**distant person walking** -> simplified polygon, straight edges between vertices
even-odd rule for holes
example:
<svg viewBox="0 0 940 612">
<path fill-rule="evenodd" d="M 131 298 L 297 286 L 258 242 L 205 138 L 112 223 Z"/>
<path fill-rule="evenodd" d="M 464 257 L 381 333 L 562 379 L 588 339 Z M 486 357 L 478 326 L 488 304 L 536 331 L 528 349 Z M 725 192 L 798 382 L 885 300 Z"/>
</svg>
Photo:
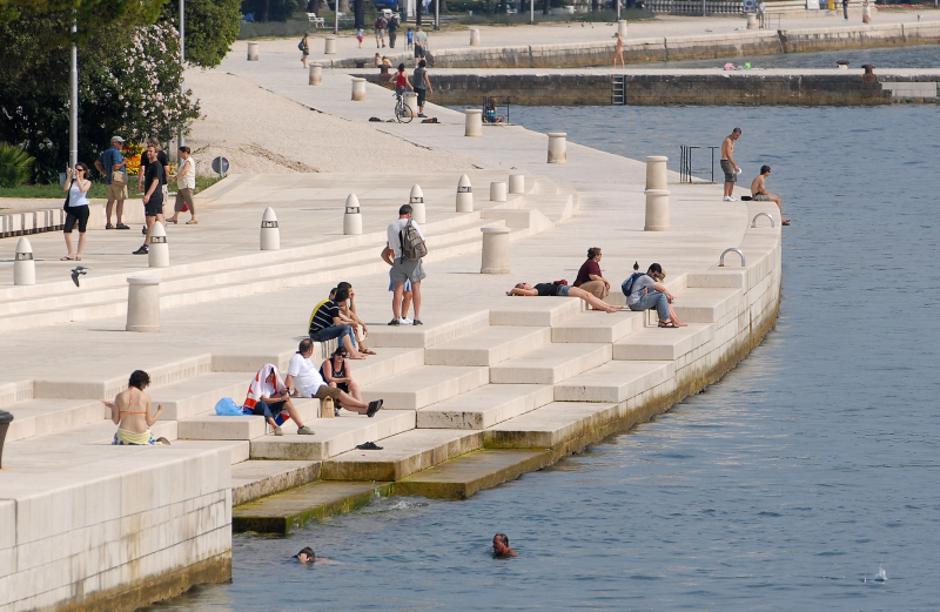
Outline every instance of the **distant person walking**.
<svg viewBox="0 0 940 612">
<path fill-rule="evenodd" d="M 763 165 L 758 176 L 752 181 L 751 186 L 752 199 L 755 201 L 773 201 L 777 206 L 780 212 L 781 218 L 781 225 L 789 226 L 791 223 L 790 219 L 783 217 L 782 208 L 782 200 L 780 196 L 766 190 L 766 180 L 770 175 L 772 171 L 770 165 Z"/>
<path fill-rule="evenodd" d="M 427 33 L 422 28 L 419 24 L 416 29 L 414 36 L 414 55 L 415 59 L 422 59 L 426 58 L 429 42 Z"/>
<path fill-rule="evenodd" d="M 433 91 L 432 88 L 431 80 L 428 74 L 426 60 L 420 59 L 414 71 L 411 82 L 414 90 L 417 95 L 418 113 L 418 117 L 423 118 L 427 116 L 424 113 L 424 106 L 426 101 L 427 95 Z"/>
<path fill-rule="evenodd" d="M 127 178 L 126 161 L 122 154 L 124 139 L 116 134 L 111 140 L 111 147 L 103 152 L 95 163 L 96 168 L 107 185 L 106 222 L 106 229 L 116 229 L 124 230 L 131 229 L 122 222 L 124 203 L 127 198 Z M 112 225 L 111 220 L 116 203 L 116 225 Z"/>
<path fill-rule="evenodd" d="M 735 142 L 740 138 L 742 131 L 740 127 L 735 127 L 729 135 L 723 141 L 721 147 L 721 157 L 720 164 L 721 168 L 724 173 L 724 180 L 723 201 L 730 202 L 738 200 L 733 194 L 734 187 L 737 180 L 737 176 L 741 171 L 734 158 L 734 152 Z"/>
<path fill-rule="evenodd" d="M 88 177 L 88 167 L 80 161 L 74 168 L 67 168 L 67 182 L 63 186 L 63 190 L 68 192 L 67 203 L 65 210 L 67 214 L 64 226 L 64 238 L 68 253 L 59 260 L 64 261 L 81 261 L 81 257 L 85 247 L 87 224 L 90 212 L 86 195 L 92 184 Z M 79 236 L 77 251 L 73 249 L 71 233 L 76 224 L 78 224 Z"/>
<path fill-rule="evenodd" d="M 414 31 L 410 26 L 406 31 L 406 50 L 413 51 L 414 47 Z"/>
<path fill-rule="evenodd" d="M 179 165 L 176 176 L 177 192 L 174 208 L 174 215 L 167 221 L 177 225 L 179 213 L 189 211 L 191 218 L 185 224 L 198 224 L 195 211 L 193 194 L 196 186 L 196 164 L 191 155 L 191 149 L 187 146 L 182 146 L 178 148 L 179 156 Z"/>
<path fill-rule="evenodd" d="M 622 68 L 625 68 L 624 59 L 624 39 L 619 31 L 614 35 L 615 39 L 615 48 L 612 60 L 612 65 L 616 66 L 618 59 Z"/>
<path fill-rule="evenodd" d="M 387 23 L 388 41 L 390 48 L 395 48 L 395 44 L 397 37 L 397 33 L 400 28 L 400 19 L 398 13 L 393 13 Z"/>
<path fill-rule="evenodd" d="M 405 282 L 410 281 L 413 295 L 414 318 L 412 325 L 423 325 L 420 318 L 422 301 L 421 292 L 421 282 L 426 277 L 421 261 L 427 250 L 425 243 L 426 239 L 417 223 L 412 218 L 413 208 L 406 203 L 399 208 L 399 218 L 387 226 L 387 247 L 392 250 L 392 268 L 390 274 L 394 287 L 392 302 L 393 319 L 388 324 L 394 326 L 405 324 L 402 313 L 402 302 Z"/>
<path fill-rule="evenodd" d="M 386 46 L 385 41 L 385 33 L 388 25 L 383 15 L 379 13 L 374 23 L 374 31 L 377 48 L 383 48 Z"/>
<path fill-rule="evenodd" d="M 142 200 L 145 208 L 146 234 L 144 242 L 133 254 L 138 255 L 148 254 L 151 241 L 154 222 L 164 222 L 163 210 L 164 200 L 163 184 L 165 180 L 165 171 L 163 163 L 159 159 L 157 151 L 154 145 L 148 145 L 146 153 L 148 161 L 146 169 L 142 174 L 145 188 Z"/>
<path fill-rule="evenodd" d="M 169 175 L 169 159 L 167 153 L 162 149 L 159 140 L 152 137 L 147 139 L 147 148 L 154 148 L 157 158 L 163 170 L 163 174 L 161 178 L 161 189 L 164 201 L 168 199 L 167 178 Z M 146 150 L 141 157 L 140 171 L 138 177 L 138 191 L 145 192 L 145 176 L 144 169 L 149 163 Z"/>
<path fill-rule="evenodd" d="M 848 20 L 848 10 L 849 0 L 842 0 L 842 4 L 843 14 L 844 20 Z"/>
<path fill-rule="evenodd" d="M 309 33 L 305 33 L 302 39 L 298 44 L 298 48 L 302 54 L 301 61 L 304 68 L 308 68 L 308 60 L 310 52 L 309 47 Z"/>
</svg>

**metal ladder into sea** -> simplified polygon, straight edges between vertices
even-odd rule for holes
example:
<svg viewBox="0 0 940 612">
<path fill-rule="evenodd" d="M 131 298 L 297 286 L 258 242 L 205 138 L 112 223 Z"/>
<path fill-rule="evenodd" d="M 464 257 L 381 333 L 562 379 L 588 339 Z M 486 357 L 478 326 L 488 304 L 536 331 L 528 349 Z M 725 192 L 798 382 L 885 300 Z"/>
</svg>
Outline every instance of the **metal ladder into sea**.
<svg viewBox="0 0 940 612">
<path fill-rule="evenodd" d="M 626 105 L 626 84 L 625 75 L 612 75 L 611 80 L 611 105 Z"/>
</svg>

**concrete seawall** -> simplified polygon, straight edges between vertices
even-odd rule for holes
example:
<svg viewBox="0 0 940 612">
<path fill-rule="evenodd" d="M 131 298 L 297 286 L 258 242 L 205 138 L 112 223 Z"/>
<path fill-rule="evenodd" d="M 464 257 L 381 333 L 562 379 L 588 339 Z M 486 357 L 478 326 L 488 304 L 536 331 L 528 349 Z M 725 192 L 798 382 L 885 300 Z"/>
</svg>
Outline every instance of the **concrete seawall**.
<svg viewBox="0 0 940 612">
<path fill-rule="evenodd" d="M 816 28 L 804 28 L 775 31 L 743 31 L 738 33 L 690 36 L 666 36 L 661 38 L 627 39 L 624 54 L 626 63 L 650 63 L 670 61 L 711 59 L 747 55 L 763 55 L 935 44 L 940 43 L 940 22 L 931 22 Z M 613 40 L 585 43 L 553 44 L 452 49 L 443 49 L 433 54 L 432 68 L 573 68 L 609 65 L 614 46 Z M 371 56 L 331 61 L 332 66 L 347 68 L 371 65 Z M 393 63 L 408 60 L 407 53 L 390 57 Z"/>
</svg>

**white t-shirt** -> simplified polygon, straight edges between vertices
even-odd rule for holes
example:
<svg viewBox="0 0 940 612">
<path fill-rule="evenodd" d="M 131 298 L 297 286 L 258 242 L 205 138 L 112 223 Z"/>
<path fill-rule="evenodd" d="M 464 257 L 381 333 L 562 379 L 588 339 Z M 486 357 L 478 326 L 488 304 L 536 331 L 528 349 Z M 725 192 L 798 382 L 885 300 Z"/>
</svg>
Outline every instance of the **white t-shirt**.
<svg viewBox="0 0 940 612">
<path fill-rule="evenodd" d="M 186 188 L 191 189 L 195 189 L 195 182 L 196 174 L 195 161 L 191 156 L 183 162 L 177 173 L 177 188 L 182 189 Z M 181 177 L 179 173 L 187 166 L 188 166 L 187 174 Z"/>
<path fill-rule="evenodd" d="M 396 260 L 402 257 L 401 244 L 401 232 L 407 225 L 410 220 L 421 237 L 426 240 L 426 238 L 417 222 L 404 218 L 400 218 L 388 225 L 387 232 L 387 241 L 389 246 L 394 252 L 394 256 Z"/>
<path fill-rule="evenodd" d="M 299 353 L 295 353 L 292 357 L 288 367 L 287 374 L 294 378 L 295 387 L 303 397 L 312 397 L 325 382 L 316 367 Z"/>
</svg>

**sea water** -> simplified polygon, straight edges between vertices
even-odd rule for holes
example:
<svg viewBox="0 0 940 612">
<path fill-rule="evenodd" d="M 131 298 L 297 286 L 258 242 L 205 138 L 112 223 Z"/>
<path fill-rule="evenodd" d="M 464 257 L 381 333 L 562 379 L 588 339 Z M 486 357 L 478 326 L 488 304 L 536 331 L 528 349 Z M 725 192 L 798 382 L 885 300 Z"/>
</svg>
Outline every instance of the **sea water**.
<svg viewBox="0 0 940 612">
<path fill-rule="evenodd" d="M 793 225 L 784 229 L 784 288 L 779 323 L 763 344 L 723 380 L 656 419 L 543 470 L 461 502 L 402 498 L 382 499 L 357 512 L 306 527 L 285 539 L 235 535 L 233 584 L 202 588 L 159 609 L 308 610 L 568 609 L 665 610 L 935 610 L 940 608 L 940 355 L 940 249 L 940 114 L 934 106 L 896 106 L 879 108 L 713 107 L 647 107 L 513 108 L 513 120 L 540 131 L 566 129 L 570 140 L 632 157 L 666 153 L 674 170 L 680 144 L 715 145 L 736 125 L 744 129 L 735 153 L 748 181 L 763 163 L 774 166 L 768 189 L 781 194 Z M 507 532 L 520 557 L 494 561 L 487 552 L 495 531 Z M 302 567 L 288 558 L 307 544 L 337 563 Z M 716 206 L 740 206 L 719 201 L 720 185 L 714 187 Z M 626 270 L 604 270 L 615 279 Z"/>
</svg>

